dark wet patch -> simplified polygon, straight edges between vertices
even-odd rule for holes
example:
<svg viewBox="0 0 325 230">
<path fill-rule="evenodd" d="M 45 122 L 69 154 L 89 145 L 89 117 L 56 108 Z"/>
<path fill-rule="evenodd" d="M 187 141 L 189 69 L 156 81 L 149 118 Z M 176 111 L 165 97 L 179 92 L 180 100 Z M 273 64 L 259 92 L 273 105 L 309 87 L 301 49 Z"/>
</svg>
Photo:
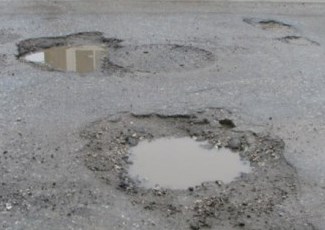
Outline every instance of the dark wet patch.
<svg viewBox="0 0 325 230">
<path fill-rule="evenodd" d="M 319 46 L 321 45 L 317 42 L 307 38 L 299 36 L 295 36 L 294 35 L 290 36 L 287 36 L 276 39 L 278 40 L 285 43 L 294 45 L 307 46 L 311 45 L 314 46 Z"/>
<path fill-rule="evenodd" d="M 218 109 L 206 109 L 208 110 L 179 117 L 153 114 L 135 116 L 127 113 L 120 114 L 117 120 L 115 115 L 113 121 L 109 118 L 100 120 L 90 125 L 80 135 L 89 142 L 81 152 L 86 167 L 93 172 L 96 177 L 104 183 L 129 195 L 130 203 L 143 207 L 144 211 L 154 212 L 162 218 L 167 218 L 171 221 L 176 221 L 182 226 L 186 223 L 191 229 L 214 228 L 221 226 L 225 229 L 240 228 L 244 227 L 248 229 L 281 229 L 298 228 L 306 221 L 302 218 L 293 218 L 285 214 L 278 215 L 278 208 L 285 201 L 293 205 L 296 210 L 301 210 L 297 198 L 297 187 L 299 186 L 295 169 L 287 163 L 283 155 L 284 149 L 284 144 L 282 140 L 273 136 L 245 131 L 226 129 L 219 123 L 220 120 L 229 119 L 230 114 Z M 228 147 L 236 150 L 242 159 L 249 161 L 253 169 L 251 173 L 243 174 L 237 179 L 227 184 L 219 180 L 205 182 L 198 186 L 192 186 L 187 189 L 175 190 L 158 187 L 151 189 L 143 188 L 138 182 L 128 175 L 128 170 L 132 162 L 129 153 L 133 145 L 140 141 L 149 141 L 167 137 L 191 137 L 201 141 L 206 141 L 212 145 L 222 148 Z"/>
<path fill-rule="evenodd" d="M 246 23 L 264 30 L 277 31 L 287 31 L 287 32 L 291 31 L 295 31 L 295 29 L 292 25 L 279 21 L 271 19 L 267 19 L 249 18 L 245 18 L 242 20 Z"/>
</svg>

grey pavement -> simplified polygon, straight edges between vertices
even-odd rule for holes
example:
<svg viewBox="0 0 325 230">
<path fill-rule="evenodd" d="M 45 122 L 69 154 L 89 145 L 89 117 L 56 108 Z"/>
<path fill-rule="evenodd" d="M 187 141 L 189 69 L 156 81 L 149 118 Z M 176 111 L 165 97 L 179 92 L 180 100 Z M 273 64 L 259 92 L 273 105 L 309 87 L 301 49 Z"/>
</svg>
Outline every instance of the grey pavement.
<svg viewBox="0 0 325 230">
<path fill-rule="evenodd" d="M 10 1 L 0 1 L 0 154 L 7 150 L 11 157 L 10 161 L 0 160 L 1 181 L 19 186 L 51 181 L 81 181 L 97 185 L 90 174 L 83 173 L 79 161 L 71 162 L 70 154 L 77 152 L 85 144 L 78 136 L 79 131 L 89 123 L 112 114 L 124 111 L 143 113 L 159 112 L 164 113 L 184 113 L 210 107 L 224 108 L 232 111 L 240 128 L 272 133 L 281 137 L 286 143 L 285 157 L 296 169 L 301 183 L 299 200 L 306 211 L 309 221 L 318 229 L 325 229 L 325 64 L 325 5 L 320 1 L 308 3 L 295 2 L 169 1 L 33 1 Z M 192 71 L 150 74 L 138 73 L 122 76 L 110 76 L 97 72 L 84 76 L 73 73 L 50 72 L 33 67 L 16 59 L 17 51 L 16 43 L 27 38 L 64 35 L 83 31 L 101 31 L 106 36 L 124 40 L 123 44 L 171 44 L 190 45 L 208 50 L 215 55 L 216 61 L 210 66 Z M 58 230 L 65 225 L 58 224 L 60 217 L 42 215 L 29 217 L 16 215 L 10 216 L 0 208 L 0 220 L 7 229 L 42 229 L 43 224 L 56 224 Z M 295 27 L 296 31 L 263 30 L 243 22 L 244 18 L 276 19 Z M 91 225 L 85 220 L 74 220 L 83 223 L 77 227 L 66 220 L 71 229 L 105 229 L 106 222 L 95 222 L 103 216 L 104 208 L 95 210 Z M 39 157 L 55 154 L 54 160 L 41 164 L 29 164 L 31 151 Z M 314 43 L 285 43 L 276 39 L 290 35 L 299 36 Z M 128 208 L 126 201 L 121 201 L 119 208 L 115 207 L 117 219 Z"/>
</svg>

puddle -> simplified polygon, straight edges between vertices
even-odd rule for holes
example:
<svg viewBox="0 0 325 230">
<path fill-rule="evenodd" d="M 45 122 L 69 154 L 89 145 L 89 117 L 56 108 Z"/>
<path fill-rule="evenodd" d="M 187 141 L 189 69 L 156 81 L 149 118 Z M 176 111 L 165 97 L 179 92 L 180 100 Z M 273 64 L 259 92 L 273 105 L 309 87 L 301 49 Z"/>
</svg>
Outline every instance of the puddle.
<svg viewBox="0 0 325 230">
<path fill-rule="evenodd" d="M 107 56 L 108 52 L 106 47 L 101 45 L 84 45 L 80 46 L 62 46 L 45 49 L 41 51 L 33 53 L 27 54 L 24 58 L 26 61 L 34 63 L 39 65 L 43 65 L 55 70 L 73 72 L 83 73 L 87 73 L 95 71 L 101 68 L 103 58 Z"/>
<path fill-rule="evenodd" d="M 241 160 L 239 155 L 226 148 L 216 148 L 212 146 L 207 142 L 199 142 L 187 137 L 182 138 L 163 138 L 152 141 L 142 141 L 135 147 L 131 148 L 130 153 L 130 160 L 133 164 L 129 168 L 129 176 L 140 182 L 140 185 L 146 188 L 152 188 L 158 185 L 165 188 L 178 189 L 186 189 L 189 187 L 199 185 L 203 182 L 214 181 L 220 180 L 225 183 L 231 182 L 242 173 L 248 173 L 251 171 L 249 162 Z"/>
</svg>

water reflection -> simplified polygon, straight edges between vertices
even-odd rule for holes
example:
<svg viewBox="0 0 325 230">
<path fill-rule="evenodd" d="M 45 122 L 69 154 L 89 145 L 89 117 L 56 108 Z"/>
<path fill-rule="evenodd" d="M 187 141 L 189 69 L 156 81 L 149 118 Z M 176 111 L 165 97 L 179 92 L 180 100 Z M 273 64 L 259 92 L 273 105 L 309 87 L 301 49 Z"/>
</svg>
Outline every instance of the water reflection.
<svg viewBox="0 0 325 230">
<path fill-rule="evenodd" d="M 225 148 L 218 149 L 216 148 L 207 148 L 208 142 L 198 142 L 188 137 L 183 138 L 162 138 L 150 142 L 146 141 L 141 142 L 135 147 L 131 148 L 130 160 L 134 163 L 129 167 L 129 175 L 133 178 L 139 180 L 143 187 L 151 188 L 157 185 L 164 187 L 175 189 L 185 189 L 191 186 L 200 185 L 202 182 L 220 180 L 228 184 L 242 173 L 249 173 L 251 169 L 248 161 L 241 160 L 239 154 Z"/>
<path fill-rule="evenodd" d="M 62 71 L 66 71 L 82 73 L 87 73 L 95 71 L 101 67 L 102 60 L 107 54 L 107 48 L 103 46 L 97 45 L 86 45 L 82 46 L 77 46 L 73 47 L 67 46 L 55 47 L 44 50 L 40 52 L 30 54 L 25 56 L 25 60 L 38 64 L 44 64 L 54 69 Z"/>
</svg>

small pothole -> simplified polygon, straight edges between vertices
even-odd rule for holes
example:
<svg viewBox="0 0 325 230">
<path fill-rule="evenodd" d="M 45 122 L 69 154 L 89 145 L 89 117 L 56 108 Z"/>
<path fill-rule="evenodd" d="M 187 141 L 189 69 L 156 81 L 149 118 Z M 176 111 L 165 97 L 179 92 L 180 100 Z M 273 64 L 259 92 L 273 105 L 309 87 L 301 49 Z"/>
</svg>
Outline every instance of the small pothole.
<svg viewBox="0 0 325 230">
<path fill-rule="evenodd" d="M 300 46 L 310 46 L 308 45 L 315 46 L 320 46 L 320 44 L 319 43 L 308 38 L 305 38 L 305 37 L 290 35 L 292 36 L 287 36 L 280 38 L 276 39 L 278 40 L 285 43 Z"/>
<path fill-rule="evenodd" d="M 292 25 L 276 20 L 272 19 L 268 19 L 250 18 L 245 18 L 242 20 L 246 23 L 259 28 L 263 30 L 274 31 L 291 32 L 295 31 L 295 29 Z"/>
<path fill-rule="evenodd" d="M 243 173 L 250 173 L 250 168 L 249 161 L 241 160 L 239 154 L 227 148 L 220 148 L 216 145 L 211 144 L 206 141 L 196 141 L 192 138 L 188 137 L 180 138 L 162 138 L 151 141 L 141 141 L 137 146 L 130 148 L 130 160 L 132 164 L 128 169 L 130 177 L 139 182 L 140 186 L 151 188 L 159 187 L 175 189 L 185 189 L 199 185 L 204 182 L 215 181 L 220 181 L 224 183 L 228 183 L 232 181 Z"/>
</svg>

